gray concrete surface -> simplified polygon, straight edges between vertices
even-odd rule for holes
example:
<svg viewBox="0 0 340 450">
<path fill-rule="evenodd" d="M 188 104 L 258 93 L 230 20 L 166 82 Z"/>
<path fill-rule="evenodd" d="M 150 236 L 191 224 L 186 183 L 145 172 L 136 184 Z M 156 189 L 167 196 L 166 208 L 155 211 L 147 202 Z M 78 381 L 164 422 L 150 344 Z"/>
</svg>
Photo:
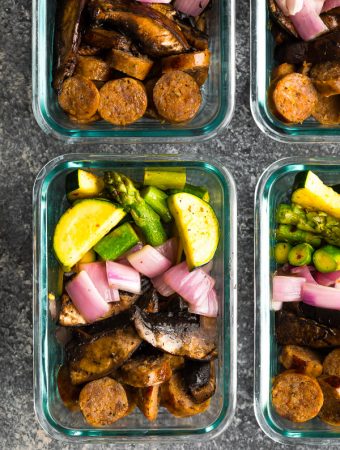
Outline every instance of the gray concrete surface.
<svg viewBox="0 0 340 450">
<path fill-rule="evenodd" d="M 40 130 L 34 119 L 31 108 L 31 3 L 24 0 L 2 0 L 0 11 L 0 186 L 0 400 L 0 448 L 5 450 L 24 449 L 68 449 L 81 447 L 56 443 L 40 428 L 34 413 L 32 393 L 32 253 L 32 220 L 31 195 L 34 179 L 41 166 L 54 157 L 62 153 L 88 151 L 142 154 L 146 152 L 159 153 L 160 147 L 155 145 L 144 147 L 140 145 L 126 146 L 67 146 L 48 137 Z M 237 85 L 236 108 L 230 127 L 212 141 L 199 145 L 182 146 L 167 145 L 162 147 L 161 151 L 171 153 L 184 151 L 207 157 L 218 156 L 230 170 L 237 181 L 239 213 L 238 224 L 239 237 L 238 266 L 240 276 L 239 280 L 238 335 L 238 398 L 236 415 L 229 429 L 218 440 L 202 445 L 161 445 L 162 450 L 217 449 L 267 449 L 284 447 L 274 443 L 263 434 L 255 420 L 252 403 L 253 391 L 253 203 L 256 182 L 263 170 L 272 162 L 282 157 L 296 155 L 339 155 L 339 147 L 335 145 L 284 145 L 272 141 L 261 133 L 253 121 L 249 106 L 249 41 L 248 0 L 239 0 L 237 4 Z M 158 445 L 141 445 L 134 448 L 157 449 Z M 92 445 L 84 445 L 83 449 L 90 449 Z"/>
</svg>

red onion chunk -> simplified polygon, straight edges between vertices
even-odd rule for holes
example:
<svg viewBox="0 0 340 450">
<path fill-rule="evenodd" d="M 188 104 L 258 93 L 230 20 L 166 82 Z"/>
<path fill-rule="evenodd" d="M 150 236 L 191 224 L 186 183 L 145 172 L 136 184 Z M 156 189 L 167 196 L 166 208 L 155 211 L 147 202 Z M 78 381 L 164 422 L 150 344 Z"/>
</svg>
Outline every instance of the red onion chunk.
<svg viewBox="0 0 340 450">
<path fill-rule="evenodd" d="M 126 259 L 127 257 L 128 256 L 142 249 L 143 248 L 143 244 L 140 242 L 133 247 L 118 258 L 117 261 L 121 260 L 122 259 Z"/>
<path fill-rule="evenodd" d="M 167 4 L 171 3 L 172 0 L 137 0 L 138 2 L 143 3 L 154 3 Z"/>
<path fill-rule="evenodd" d="M 328 12 L 336 8 L 340 7 L 340 0 L 325 0 L 325 1 L 322 8 L 321 12 L 323 13 Z"/>
<path fill-rule="evenodd" d="M 172 289 L 164 282 L 164 277 L 163 279 L 164 274 L 162 274 L 158 276 L 151 279 L 151 281 L 154 287 L 162 296 L 167 297 L 168 297 L 174 294 L 176 292 Z"/>
<path fill-rule="evenodd" d="M 318 284 L 325 286 L 334 286 L 334 284 L 338 281 L 336 280 L 340 280 L 340 271 L 336 271 L 327 273 L 316 272 L 315 278 Z"/>
<path fill-rule="evenodd" d="M 301 277 L 279 276 L 273 276 L 273 302 L 284 302 L 301 301 L 301 291 L 302 285 L 306 282 L 305 278 Z"/>
<path fill-rule="evenodd" d="M 140 294 L 141 292 L 141 281 L 140 274 L 136 270 L 132 268 L 119 263 L 110 261 L 106 261 L 106 270 L 109 286 L 112 288 L 126 291 L 131 293 Z"/>
<path fill-rule="evenodd" d="M 165 242 L 165 243 L 159 246 L 155 247 L 156 250 L 164 256 L 171 261 L 172 264 L 175 264 L 177 258 L 178 244 L 178 239 L 177 237 L 173 237 Z"/>
<path fill-rule="evenodd" d="M 87 322 L 93 322 L 105 316 L 108 312 L 110 307 L 106 301 L 104 300 L 95 286 L 87 272 L 83 270 L 74 278 L 66 284 L 65 288 L 75 306 Z"/>
<path fill-rule="evenodd" d="M 321 286 L 316 284 L 305 283 L 302 288 L 302 301 L 307 304 L 317 307 L 336 310 L 340 310 L 340 290 L 330 287 Z"/>
<path fill-rule="evenodd" d="M 79 264 L 79 271 L 86 271 L 103 299 L 107 302 L 114 302 L 120 300 L 119 293 L 116 289 L 110 288 L 107 277 L 106 268 L 106 262 L 94 262 L 92 263 L 83 263 Z"/>
<path fill-rule="evenodd" d="M 302 9 L 304 0 L 275 0 L 276 3 L 283 13 L 284 15 L 288 16 L 293 15 L 300 11 Z"/>
<path fill-rule="evenodd" d="M 215 281 L 212 277 L 199 268 L 189 272 L 189 270 L 186 262 L 185 261 L 168 270 L 164 275 L 163 278 L 166 284 L 181 296 L 189 303 L 193 306 L 195 306 L 201 303 L 205 296 L 207 296 L 211 289 L 214 287 Z"/>
<path fill-rule="evenodd" d="M 272 303 L 272 310 L 274 311 L 278 311 L 282 309 L 283 302 L 282 304 L 282 302 L 278 302 L 274 301 Z"/>
<path fill-rule="evenodd" d="M 306 41 L 312 40 L 321 34 L 325 33 L 328 29 L 316 11 L 314 3 L 309 0 L 304 0 L 303 6 L 301 10 L 297 13 L 295 15 L 291 15 L 290 18 L 297 32 L 302 39 Z"/>
<path fill-rule="evenodd" d="M 194 314 L 203 315 L 207 317 L 217 317 L 218 313 L 218 301 L 217 294 L 215 290 L 216 289 L 211 289 L 207 296 L 205 297 L 205 301 L 202 302 L 198 305 L 189 307 L 189 312 Z"/>
<path fill-rule="evenodd" d="M 311 270 L 309 266 L 301 266 L 299 267 L 293 267 L 290 271 L 291 273 L 299 276 L 305 278 L 306 282 L 311 283 L 317 283 L 313 277 L 310 270 Z"/>
<path fill-rule="evenodd" d="M 127 258 L 132 267 L 139 272 L 144 275 L 150 278 L 153 278 L 163 273 L 170 268 L 172 264 L 170 260 L 164 256 L 154 248 L 149 245 L 145 245 L 141 250 L 130 255 Z"/>
<path fill-rule="evenodd" d="M 201 14 L 207 6 L 209 4 L 210 0 L 176 0 L 174 4 L 174 7 L 179 11 L 190 16 L 194 16 L 195 17 Z"/>
</svg>

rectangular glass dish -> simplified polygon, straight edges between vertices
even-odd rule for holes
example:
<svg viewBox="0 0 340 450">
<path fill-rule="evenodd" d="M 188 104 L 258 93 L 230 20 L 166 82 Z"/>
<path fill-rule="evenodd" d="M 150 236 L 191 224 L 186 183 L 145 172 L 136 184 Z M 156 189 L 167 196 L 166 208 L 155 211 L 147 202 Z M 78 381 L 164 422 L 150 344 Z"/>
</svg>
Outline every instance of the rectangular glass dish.
<svg viewBox="0 0 340 450">
<path fill-rule="evenodd" d="M 34 398 L 36 414 L 41 425 L 53 438 L 75 442 L 104 441 L 109 443 L 142 441 L 175 440 L 203 440 L 213 438 L 223 432 L 229 424 L 233 416 L 236 404 L 236 257 L 236 196 L 234 182 L 228 171 L 218 162 L 211 163 L 195 160 L 187 155 L 182 158 L 168 156 L 152 157 L 124 157 L 109 155 L 83 155 L 71 154 L 56 158 L 48 163 L 40 172 L 35 183 L 33 197 L 34 220 L 33 229 L 34 255 L 34 303 L 33 307 L 34 337 Z M 121 171 L 139 180 L 145 166 L 152 167 L 185 167 L 190 182 L 205 186 L 209 189 L 212 205 L 220 221 L 221 239 L 214 261 L 213 275 L 216 280 L 216 286 L 219 299 L 218 336 L 217 388 L 209 409 L 203 414 L 183 419 L 175 418 L 162 408 L 156 422 L 150 424 L 138 410 L 109 427 L 103 428 L 92 428 L 85 423 L 80 413 L 72 413 L 63 406 L 56 384 L 57 371 L 62 362 L 63 352 L 55 337 L 56 324 L 49 313 L 48 300 L 48 292 L 56 292 L 59 268 L 52 249 L 52 237 L 56 223 L 68 204 L 65 195 L 65 177 L 71 171 L 78 168 L 90 168 L 99 172 L 110 169 Z"/>
<path fill-rule="evenodd" d="M 321 177 L 326 184 L 335 184 L 339 182 L 340 176 L 340 158 L 331 159 L 294 157 L 281 160 L 271 165 L 263 174 L 258 183 L 255 199 L 255 358 L 254 403 L 255 414 L 258 422 L 263 431 L 272 439 L 283 444 L 305 444 L 322 446 L 331 445 L 340 445 L 340 427 L 335 427 L 328 425 L 317 418 L 311 421 L 299 424 L 294 423 L 279 416 L 274 410 L 271 399 L 272 378 L 279 372 L 279 347 L 276 342 L 275 335 L 275 313 L 271 310 L 272 288 L 272 273 L 277 269 L 271 249 L 275 242 L 275 212 L 278 204 L 288 200 L 288 192 L 291 190 L 296 173 L 306 170 L 311 170 Z"/>
<path fill-rule="evenodd" d="M 260 130 L 271 138 L 283 142 L 297 143 L 310 142 L 320 143 L 327 142 L 340 142 L 340 126 L 326 125 L 322 125 L 312 118 L 306 120 L 301 124 L 287 124 L 281 121 L 274 116 L 269 108 L 267 96 L 272 70 L 275 65 L 274 56 L 274 42 L 269 25 L 269 13 L 267 5 L 267 0 L 251 0 L 251 89 L 250 100 L 253 117 Z"/>
<path fill-rule="evenodd" d="M 234 1 L 213 0 L 212 7 L 208 12 L 208 22 L 209 46 L 211 53 L 211 60 L 209 77 L 202 90 L 203 102 L 199 113 L 192 121 L 182 124 L 170 124 L 151 119 L 144 118 L 126 127 L 116 127 L 104 121 L 84 125 L 74 124 L 61 109 L 58 104 L 56 95 L 52 87 L 53 47 L 56 0 L 34 0 L 33 4 L 32 59 L 33 109 L 36 120 L 42 129 L 47 133 L 68 142 L 118 142 L 122 143 L 141 142 L 187 142 L 200 141 L 213 137 L 230 122 L 234 107 L 234 87 L 235 69 L 234 42 Z"/>
</svg>

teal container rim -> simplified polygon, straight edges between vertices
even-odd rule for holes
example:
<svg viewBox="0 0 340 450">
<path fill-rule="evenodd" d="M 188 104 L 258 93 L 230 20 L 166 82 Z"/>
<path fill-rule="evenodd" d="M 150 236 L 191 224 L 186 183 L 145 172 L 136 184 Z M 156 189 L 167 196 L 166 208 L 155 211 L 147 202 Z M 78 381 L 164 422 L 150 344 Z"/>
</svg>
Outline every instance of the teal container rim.
<svg viewBox="0 0 340 450">
<path fill-rule="evenodd" d="M 236 238 L 237 230 L 236 226 L 237 220 L 236 188 L 232 177 L 228 170 L 217 160 L 212 163 L 189 156 L 165 155 L 128 156 L 101 154 L 67 154 L 55 158 L 46 164 L 37 175 L 33 190 L 33 327 L 34 349 L 33 355 L 34 367 L 34 404 L 36 415 L 41 426 L 49 435 L 56 439 L 69 442 L 124 443 L 147 441 L 153 442 L 158 437 L 166 437 L 167 441 L 176 441 L 205 440 L 215 438 L 223 432 L 229 425 L 235 413 L 237 382 L 236 376 L 237 368 L 237 335 L 236 331 L 237 317 L 237 243 Z M 47 248 L 43 241 L 46 231 L 46 215 L 47 211 L 44 202 L 44 197 L 50 181 L 59 173 L 66 169 L 82 167 L 93 167 L 100 168 L 105 162 L 122 167 L 131 167 L 137 163 L 144 163 L 148 165 L 157 165 L 164 164 L 168 166 L 181 164 L 191 168 L 200 168 L 208 170 L 218 177 L 223 186 L 223 190 L 227 189 L 229 198 L 230 210 L 224 215 L 224 219 L 230 232 L 229 241 L 229 253 L 224 250 L 223 258 L 229 257 L 225 264 L 228 270 L 228 276 L 224 276 L 224 305 L 228 304 L 229 315 L 221 321 L 223 344 L 222 351 L 225 364 L 229 365 L 229 380 L 223 380 L 223 389 L 225 393 L 223 404 L 219 415 L 214 422 L 200 429 L 189 429 L 182 428 L 175 436 L 171 428 L 158 429 L 116 430 L 95 429 L 87 430 L 85 436 L 82 429 L 73 429 L 60 426 L 54 421 L 46 407 L 46 383 L 47 371 L 43 369 L 46 363 L 45 357 L 48 346 L 48 337 L 46 323 L 46 314 L 48 314 L 47 293 L 47 269 L 46 264 Z M 229 326 L 230 332 L 228 337 L 225 332 Z"/>
<path fill-rule="evenodd" d="M 289 125 L 277 119 L 271 112 L 268 106 L 267 97 L 267 92 L 270 84 L 271 68 L 271 62 L 273 58 L 273 41 L 268 24 L 269 16 L 267 2 L 260 0 L 251 0 L 251 64 L 251 73 L 250 104 L 253 117 L 260 130 L 271 138 L 280 142 L 291 143 L 335 143 L 340 142 L 340 127 L 319 124 L 315 121 L 310 121 L 299 124 Z"/>
<path fill-rule="evenodd" d="M 33 0 L 32 7 L 32 107 L 35 118 L 38 124 L 45 133 L 50 134 L 54 137 L 68 143 L 74 143 L 78 142 L 87 143 L 97 142 L 102 143 L 118 143 L 127 144 L 143 142 L 147 143 L 170 142 L 177 143 L 205 141 L 214 137 L 224 128 L 228 126 L 233 116 L 235 105 L 235 0 L 219 0 L 220 13 L 219 18 L 221 30 L 220 41 L 221 47 L 220 62 L 221 68 L 219 76 L 221 85 L 220 94 L 220 106 L 217 114 L 211 120 L 200 127 L 191 127 L 190 123 L 182 128 L 170 129 L 166 126 L 161 126 L 157 129 L 145 127 L 139 130 L 131 131 L 129 127 L 117 129 L 97 130 L 88 130 L 79 128 L 67 129 L 61 126 L 48 115 L 46 104 L 43 99 L 46 98 L 44 80 L 42 79 L 44 72 L 44 60 L 48 55 L 39 55 L 39 51 L 42 46 L 40 42 L 43 35 L 47 33 L 46 14 L 46 0 Z"/>
<path fill-rule="evenodd" d="M 273 340 L 271 324 L 271 312 L 269 307 L 271 296 L 270 238 L 270 206 L 271 188 L 277 179 L 292 171 L 299 171 L 308 169 L 328 172 L 330 169 L 340 171 L 340 157 L 334 157 L 290 157 L 278 160 L 269 166 L 262 174 L 257 184 L 255 195 L 255 225 L 254 258 L 255 271 L 254 280 L 254 309 L 255 319 L 254 342 L 254 410 L 257 421 L 263 432 L 273 440 L 282 444 L 328 446 L 339 445 L 340 441 L 340 429 L 337 433 L 333 429 L 325 430 L 321 434 L 319 430 L 287 429 L 278 427 L 272 420 L 269 407 L 270 397 L 270 365 L 271 355 L 262 350 Z"/>
</svg>

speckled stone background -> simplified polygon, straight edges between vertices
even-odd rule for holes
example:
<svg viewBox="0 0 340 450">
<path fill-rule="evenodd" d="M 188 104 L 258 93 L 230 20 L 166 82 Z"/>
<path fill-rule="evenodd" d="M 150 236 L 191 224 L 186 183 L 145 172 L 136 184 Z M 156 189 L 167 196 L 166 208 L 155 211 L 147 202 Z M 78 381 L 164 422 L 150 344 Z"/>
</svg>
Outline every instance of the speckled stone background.
<svg viewBox="0 0 340 450">
<path fill-rule="evenodd" d="M 32 220 L 31 196 L 34 179 L 42 165 L 55 156 L 74 151 L 80 152 L 95 151 L 93 146 L 67 146 L 48 137 L 37 126 L 31 110 L 31 2 L 24 0 L 2 0 L 0 11 L 0 196 L 0 431 L 0 449 L 8 450 L 21 449 L 68 449 L 81 447 L 57 443 L 45 434 L 35 418 L 33 403 L 32 384 L 32 242 L 31 224 Z M 249 39 L 248 0 L 237 0 L 237 81 L 236 110 L 230 127 L 215 139 L 202 145 L 178 146 L 170 145 L 162 146 L 161 151 L 171 153 L 185 151 L 208 158 L 218 156 L 230 170 L 238 185 L 239 278 L 238 335 L 238 397 L 236 415 L 229 429 L 215 441 L 200 445 L 152 445 L 141 445 L 134 448 L 171 450 L 208 449 L 267 449 L 285 447 L 274 443 L 263 434 L 256 422 L 253 410 L 253 235 L 253 201 L 256 182 L 263 170 L 272 162 L 282 157 L 296 155 L 338 155 L 340 148 L 335 145 L 284 145 L 274 142 L 262 134 L 253 121 L 249 106 Z M 95 147 L 96 152 L 129 153 L 137 154 L 161 152 L 159 146 L 106 146 Z M 92 445 L 84 445 L 83 449 L 90 449 Z"/>
</svg>

